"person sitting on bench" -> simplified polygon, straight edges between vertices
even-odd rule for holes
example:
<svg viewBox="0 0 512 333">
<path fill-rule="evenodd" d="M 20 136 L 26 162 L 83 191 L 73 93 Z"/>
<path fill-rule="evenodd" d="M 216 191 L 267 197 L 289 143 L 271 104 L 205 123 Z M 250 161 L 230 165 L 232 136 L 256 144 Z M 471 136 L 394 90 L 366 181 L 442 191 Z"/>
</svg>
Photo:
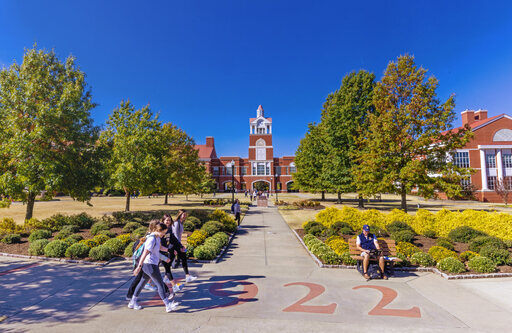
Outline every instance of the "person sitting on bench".
<svg viewBox="0 0 512 333">
<path fill-rule="evenodd" d="M 378 243 L 376 235 L 370 233 L 370 228 L 368 225 L 364 225 L 362 229 L 362 233 L 357 237 L 356 242 L 357 249 L 361 251 L 361 255 L 363 258 L 363 274 L 365 279 L 370 279 L 368 273 L 368 269 L 370 257 L 374 257 L 372 249 L 374 253 L 381 249 Z M 385 266 L 385 261 L 383 256 L 379 253 L 374 256 L 378 259 L 381 273 L 381 277 L 386 280 L 388 279 L 384 272 Z"/>
</svg>

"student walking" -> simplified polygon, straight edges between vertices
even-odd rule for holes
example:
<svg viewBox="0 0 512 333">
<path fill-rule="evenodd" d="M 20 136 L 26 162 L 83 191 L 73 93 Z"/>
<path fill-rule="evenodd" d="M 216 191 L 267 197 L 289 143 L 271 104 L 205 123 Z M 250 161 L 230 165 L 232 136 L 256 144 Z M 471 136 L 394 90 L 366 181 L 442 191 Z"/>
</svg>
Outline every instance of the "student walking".
<svg viewBox="0 0 512 333">
<path fill-rule="evenodd" d="M 180 261 L 182 265 L 186 276 L 185 282 L 190 283 L 198 278 L 189 274 L 188 264 L 186 252 L 182 247 L 179 247 L 170 252 L 171 261 L 176 258 L 173 268 L 178 268 Z M 183 225 L 187 218 L 188 214 L 186 210 L 180 209 L 178 215 L 176 219 L 172 225 L 172 232 L 176 239 L 180 241 L 183 233 L 184 229 Z"/>
<path fill-rule="evenodd" d="M 231 208 L 231 212 L 235 215 L 235 219 L 237 222 L 238 227 L 240 224 L 240 219 L 241 211 L 240 204 L 238 199 L 236 199 Z"/>
<path fill-rule="evenodd" d="M 141 270 L 145 273 L 136 288 L 133 296 L 128 305 L 129 308 L 140 310 L 142 307 L 137 302 L 137 298 L 145 285 L 150 278 L 156 286 L 159 295 L 166 307 L 166 312 L 174 311 L 178 303 L 174 301 L 170 302 L 167 297 L 161 275 L 158 266 L 160 259 L 160 251 L 166 251 L 167 249 L 161 246 L 161 239 L 165 234 L 167 230 L 165 224 L 161 223 L 157 220 L 152 220 L 149 226 L 150 235 L 148 235 L 144 244 L 144 250 L 137 266 L 134 271 L 134 275 L 138 275 Z"/>
</svg>

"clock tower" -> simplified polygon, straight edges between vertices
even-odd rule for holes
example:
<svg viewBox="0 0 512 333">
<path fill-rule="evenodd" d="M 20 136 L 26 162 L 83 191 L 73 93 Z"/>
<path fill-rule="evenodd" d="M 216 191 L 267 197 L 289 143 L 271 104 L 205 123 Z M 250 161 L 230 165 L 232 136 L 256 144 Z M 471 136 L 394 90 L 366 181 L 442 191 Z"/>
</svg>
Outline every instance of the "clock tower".
<svg viewBox="0 0 512 333">
<path fill-rule="evenodd" d="M 273 162 L 274 156 L 273 156 L 272 133 L 272 118 L 265 118 L 264 111 L 260 104 L 257 110 L 256 118 L 250 118 L 250 124 L 249 147 L 248 158 L 251 170 L 252 170 L 251 174 L 259 176 L 272 176 L 273 172 Z"/>
</svg>

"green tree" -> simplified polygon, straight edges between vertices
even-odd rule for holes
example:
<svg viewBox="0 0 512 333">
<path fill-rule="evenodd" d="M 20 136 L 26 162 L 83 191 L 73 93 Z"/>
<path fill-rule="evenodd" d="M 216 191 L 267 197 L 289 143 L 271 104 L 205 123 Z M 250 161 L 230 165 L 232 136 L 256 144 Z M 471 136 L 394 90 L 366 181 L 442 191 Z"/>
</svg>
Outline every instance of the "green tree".
<svg viewBox="0 0 512 333">
<path fill-rule="evenodd" d="M 166 150 L 161 133 L 161 125 L 156 115 L 155 117 L 148 106 L 136 110 L 129 100 L 120 102 L 119 107 L 115 108 L 108 118 L 105 131 L 101 132 L 101 141 L 103 146 L 108 148 L 110 153 L 105 166 L 108 171 L 108 184 L 117 189 L 123 189 L 126 196 L 125 212 L 130 210 L 130 195 L 137 190 L 144 194 L 150 193 L 157 188 L 156 184 L 161 179 L 164 172 L 163 163 Z"/>
<path fill-rule="evenodd" d="M 338 201 L 341 202 L 341 193 L 353 192 L 358 190 L 353 178 L 352 170 L 354 162 L 353 155 L 358 148 L 357 141 L 359 133 L 364 132 L 368 126 L 368 114 L 374 112 L 373 99 L 373 90 L 375 86 L 375 75 L 364 70 L 349 73 L 345 76 L 339 89 L 329 95 L 323 107 L 321 122 L 325 128 L 327 151 L 327 157 L 323 166 L 323 173 L 329 184 L 329 188 L 338 193 Z M 362 195 L 358 203 L 363 206 Z"/>
<path fill-rule="evenodd" d="M 419 194 L 428 197 L 434 196 L 436 190 L 446 191 L 450 195 L 461 192 L 460 180 L 468 174 L 468 170 L 458 168 L 446 158 L 452 151 L 463 146 L 470 139 L 471 133 L 468 127 L 455 131 L 448 130 L 455 117 L 453 95 L 447 101 L 441 104 L 436 95 L 438 80 L 434 77 L 426 78 L 426 70 L 415 65 L 413 56 L 399 56 L 396 62 L 390 62 L 381 81 L 377 83 L 374 93 L 373 100 L 376 112 L 369 115 L 369 127 L 359 143 L 360 148 L 354 170 L 354 175 L 360 191 L 366 195 L 385 192 L 401 194 L 401 208 L 407 212 L 406 196 L 413 188 L 417 189 Z"/>
<path fill-rule="evenodd" d="M 75 57 L 69 56 L 63 63 L 59 60 L 54 51 L 38 50 L 35 44 L 32 49 L 25 50 L 22 63 L 14 63 L 0 72 L 0 192 L 27 203 L 25 219 L 31 219 L 36 196 L 43 191 L 50 197 L 56 192 L 65 192 L 75 199 L 87 202 L 90 198 L 90 190 L 98 183 L 99 171 L 96 142 L 99 131 L 93 124 L 89 111 L 95 107 L 84 74 L 75 63 Z"/>
<path fill-rule="evenodd" d="M 327 189 L 329 184 L 324 173 L 324 167 L 326 158 L 328 154 L 326 142 L 325 128 L 321 124 L 310 123 L 308 126 L 308 131 L 303 139 L 301 139 L 299 146 L 296 152 L 295 158 L 296 172 L 292 175 L 295 188 L 305 191 L 314 192 L 322 192 L 322 199 L 324 199 L 324 194 Z"/>
</svg>

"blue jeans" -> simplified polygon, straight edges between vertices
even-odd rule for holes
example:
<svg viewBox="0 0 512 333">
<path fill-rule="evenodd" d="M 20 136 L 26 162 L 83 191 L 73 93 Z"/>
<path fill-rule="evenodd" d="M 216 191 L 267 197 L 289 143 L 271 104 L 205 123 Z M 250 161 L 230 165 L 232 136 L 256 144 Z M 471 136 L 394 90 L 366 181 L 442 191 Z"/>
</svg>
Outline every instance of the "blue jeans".
<svg viewBox="0 0 512 333">
<path fill-rule="evenodd" d="M 150 278 L 153 282 L 157 288 L 158 293 L 161 299 L 167 304 L 167 299 L 165 291 L 164 283 L 162 279 L 158 265 L 148 264 L 144 263 L 141 270 L 145 273 L 136 288 L 134 294 L 135 297 L 138 297 L 140 293 Z"/>
</svg>

